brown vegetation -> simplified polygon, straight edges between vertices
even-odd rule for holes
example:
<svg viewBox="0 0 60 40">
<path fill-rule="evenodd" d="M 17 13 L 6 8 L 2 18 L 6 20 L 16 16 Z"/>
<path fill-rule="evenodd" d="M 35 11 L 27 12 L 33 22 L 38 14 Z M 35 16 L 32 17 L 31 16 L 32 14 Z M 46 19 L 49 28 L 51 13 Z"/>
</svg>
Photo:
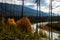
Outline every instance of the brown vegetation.
<svg viewBox="0 0 60 40">
<path fill-rule="evenodd" d="M 8 18 L 7 22 L 11 27 L 11 25 L 16 26 L 23 31 L 28 32 L 32 32 L 33 31 L 31 25 L 32 25 L 30 21 L 27 17 L 24 17 L 22 18 L 15 22 L 16 21 L 12 18 Z"/>
<path fill-rule="evenodd" d="M 15 23 L 14 19 L 8 18 L 7 24 L 8 23 L 10 25 L 16 25 L 16 21 Z"/>
<path fill-rule="evenodd" d="M 3 25 L 5 24 L 5 20 L 3 16 L 1 21 Z"/>
<path fill-rule="evenodd" d="M 32 32 L 32 28 L 31 25 L 32 25 L 28 18 L 26 17 L 22 17 L 24 18 L 19 19 L 16 23 L 18 27 L 19 27 L 23 30 L 27 32 Z"/>
</svg>

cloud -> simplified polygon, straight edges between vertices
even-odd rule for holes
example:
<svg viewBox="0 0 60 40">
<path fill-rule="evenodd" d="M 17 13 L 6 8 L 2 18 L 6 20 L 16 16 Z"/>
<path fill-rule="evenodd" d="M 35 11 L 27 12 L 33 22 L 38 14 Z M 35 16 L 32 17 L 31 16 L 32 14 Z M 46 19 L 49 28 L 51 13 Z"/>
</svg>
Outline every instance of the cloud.
<svg viewBox="0 0 60 40">
<path fill-rule="evenodd" d="M 60 16 L 60 4 L 59 0 L 52 0 L 52 12 L 56 14 L 59 14 Z M 50 0 L 44 0 L 44 3 L 40 4 L 40 6 L 39 6 L 41 11 L 49 13 L 50 10 L 49 9 Z M 34 9 L 35 7 L 35 10 L 37 10 L 35 5 Z M 43 6 L 42 7 L 42 5 L 43 5 Z"/>
<path fill-rule="evenodd" d="M 22 0 L 0 0 L 0 2 L 5 3 L 13 4 L 22 5 Z M 24 4 L 34 3 L 36 1 L 34 0 L 24 0 Z"/>
<path fill-rule="evenodd" d="M 1 3 L 5 3 L 14 4 L 21 5 L 22 3 L 22 1 L 12 0 L 0 0 Z"/>
<path fill-rule="evenodd" d="M 41 2 L 40 6 L 37 7 L 39 7 L 41 8 L 37 10 L 39 10 L 41 10 L 41 11 L 49 13 L 50 10 L 49 9 L 50 0 L 42 0 L 42 4 Z M 60 16 L 60 2 L 56 0 L 53 0 L 52 3 L 52 12 L 56 14 L 59 14 Z M 25 4 L 29 7 L 28 5 L 32 5 L 31 6 L 33 5 L 33 7 L 30 7 L 35 10 L 36 10 L 38 9 L 37 8 L 36 4 L 30 3 Z"/>
<path fill-rule="evenodd" d="M 60 2 L 56 0 L 53 0 L 52 3 L 52 12 L 56 14 L 59 14 L 60 16 Z M 49 8 L 49 7 L 48 6 L 48 8 Z"/>
<path fill-rule="evenodd" d="M 43 0 L 39 1 L 41 2 L 40 6 L 37 6 L 41 8 L 38 10 L 42 10 L 41 11 L 49 13 L 49 8 L 50 0 Z M 60 0 L 52 0 L 52 12 L 56 14 L 59 14 L 60 16 Z M 35 10 L 37 10 L 37 8 L 36 4 L 35 2 L 34 4 L 35 0 L 25 0 L 24 3 L 25 6 Z M 2 0 L 4 1 L 0 0 L 0 2 L 13 4 L 22 5 L 22 0 Z"/>
<path fill-rule="evenodd" d="M 45 0 L 45 2 L 48 6 L 50 4 L 50 0 Z"/>
<path fill-rule="evenodd" d="M 56 8 L 51 11 L 56 14 L 59 14 L 60 16 L 60 7 Z"/>
<path fill-rule="evenodd" d="M 26 3 L 25 6 L 33 9 L 34 7 L 34 3 Z"/>
</svg>

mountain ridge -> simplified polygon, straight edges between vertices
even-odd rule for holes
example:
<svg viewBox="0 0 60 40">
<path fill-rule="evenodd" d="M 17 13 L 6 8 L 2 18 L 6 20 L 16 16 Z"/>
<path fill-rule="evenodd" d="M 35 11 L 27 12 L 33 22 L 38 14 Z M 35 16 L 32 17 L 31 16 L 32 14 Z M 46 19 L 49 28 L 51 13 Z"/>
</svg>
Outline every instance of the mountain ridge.
<svg viewBox="0 0 60 40">
<path fill-rule="evenodd" d="M 0 11 L 4 12 L 5 14 L 2 15 L 4 16 L 21 16 L 22 14 L 22 5 L 11 4 L 5 3 L 0 3 Z M 37 11 L 38 10 L 36 10 L 32 9 L 24 6 L 24 8 L 23 13 L 24 11 L 23 16 L 38 16 L 38 15 L 39 14 L 40 17 L 41 16 L 49 16 L 49 13 L 41 12 L 43 11 L 38 11 L 39 12 L 39 13 L 37 13 Z M 53 16 L 57 15 L 53 13 Z"/>
</svg>

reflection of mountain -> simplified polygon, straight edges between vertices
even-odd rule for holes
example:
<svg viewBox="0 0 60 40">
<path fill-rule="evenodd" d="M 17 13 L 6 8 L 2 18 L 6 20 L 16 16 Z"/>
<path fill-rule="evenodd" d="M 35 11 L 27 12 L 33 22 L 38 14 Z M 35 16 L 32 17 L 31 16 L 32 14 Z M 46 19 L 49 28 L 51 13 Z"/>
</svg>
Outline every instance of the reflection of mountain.
<svg viewBox="0 0 60 40">
<path fill-rule="evenodd" d="M 20 5 L 11 4 L 5 3 L 0 3 L 0 11 L 3 11 L 5 13 L 2 15 L 9 16 L 14 16 L 12 15 L 17 16 L 21 16 L 21 14 L 22 6 Z M 24 14 L 22 15 L 27 16 L 37 16 L 37 10 L 32 9 L 27 7 L 24 7 Z M 39 16 L 43 15 L 44 16 L 49 16 L 49 14 L 47 13 L 45 13 L 41 11 L 39 11 Z M 52 15 L 55 16 L 55 14 Z"/>
</svg>

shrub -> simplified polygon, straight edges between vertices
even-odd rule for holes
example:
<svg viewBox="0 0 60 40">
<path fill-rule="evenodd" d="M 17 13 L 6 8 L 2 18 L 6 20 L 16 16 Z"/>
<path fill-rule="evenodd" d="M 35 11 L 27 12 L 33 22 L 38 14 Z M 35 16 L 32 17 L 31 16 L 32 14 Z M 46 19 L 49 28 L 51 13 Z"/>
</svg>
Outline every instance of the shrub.
<svg viewBox="0 0 60 40">
<path fill-rule="evenodd" d="M 52 27 L 52 29 L 54 29 L 58 31 L 60 31 L 60 23 L 51 23 L 53 24 L 48 24 L 45 26 Z"/>
<path fill-rule="evenodd" d="M 24 31 L 28 32 L 32 32 L 32 28 L 31 25 L 32 25 L 30 21 L 27 17 L 22 17 L 24 18 L 19 19 L 16 23 L 18 27 L 22 29 Z"/>
<path fill-rule="evenodd" d="M 46 38 L 47 38 L 46 34 L 44 30 L 45 29 L 40 29 L 40 32 L 39 33 L 41 37 Z"/>
<path fill-rule="evenodd" d="M 4 24 L 4 25 L 2 25 L 0 24 L 0 40 L 40 40 L 40 35 L 38 36 L 35 34 L 29 33 L 32 32 L 32 27 L 31 26 L 32 25 L 31 23 L 27 17 L 23 17 L 22 19 L 19 20 L 15 23 L 14 19 L 11 19 L 9 18 L 7 22 L 8 24 Z M 23 31 L 20 30 L 23 29 Z M 15 25 L 17 25 L 16 27 Z M 34 35 L 36 35 L 35 37 Z M 16 24 L 17 23 L 17 24 Z M 27 32 L 26 32 L 27 31 Z"/>
<path fill-rule="evenodd" d="M 16 27 L 16 21 L 15 23 L 14 19 L 11 19 L 9 17 L 7 23 L 10 25 L 15 25 Z"/>
</svg>

